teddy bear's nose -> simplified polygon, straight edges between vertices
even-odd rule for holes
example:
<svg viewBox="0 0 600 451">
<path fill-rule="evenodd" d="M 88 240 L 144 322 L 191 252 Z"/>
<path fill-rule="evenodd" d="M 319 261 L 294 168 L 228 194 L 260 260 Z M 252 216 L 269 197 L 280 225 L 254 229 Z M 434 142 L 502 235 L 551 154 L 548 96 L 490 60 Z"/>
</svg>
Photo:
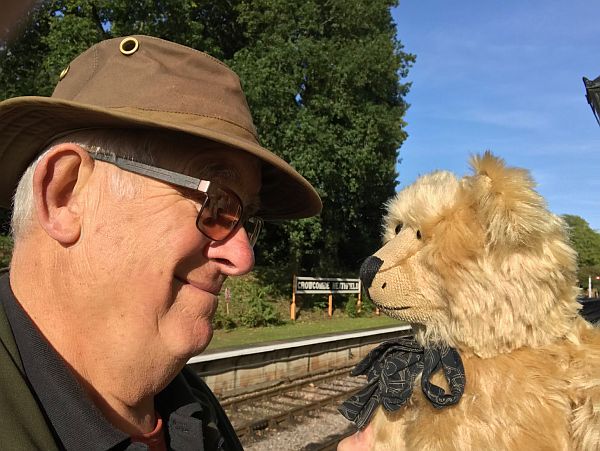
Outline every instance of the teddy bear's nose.
<svg viewBox="0 0 600 451">
<path fill-rule="evenodd" d="M 363 286 L 365 289 L 369 289 L 376 274 L 379 270 L 383 263 L 383 260 L 379 259 L 380 258 L 374 256 L 370 256 L 365 260 L 361 266 L 360 271 L 360 278 Z"/>
</svg>

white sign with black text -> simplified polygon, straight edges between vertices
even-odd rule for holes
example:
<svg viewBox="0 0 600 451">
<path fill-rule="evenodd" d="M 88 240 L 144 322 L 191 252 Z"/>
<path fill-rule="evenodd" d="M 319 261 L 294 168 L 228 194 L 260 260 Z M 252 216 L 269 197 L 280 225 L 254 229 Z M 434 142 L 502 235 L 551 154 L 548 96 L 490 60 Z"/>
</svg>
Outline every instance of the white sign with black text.
<svg viewBox="0 0 600 451">
<path fill-rule="evenodd" d="M 299 294 L 318 294 L 323 293 L 327 294 L 332 293 L 359 293 L 361 289 L 360 279 L 329 278 L 297 277 L 295 277 L 295 292 Z"/>
</svg>

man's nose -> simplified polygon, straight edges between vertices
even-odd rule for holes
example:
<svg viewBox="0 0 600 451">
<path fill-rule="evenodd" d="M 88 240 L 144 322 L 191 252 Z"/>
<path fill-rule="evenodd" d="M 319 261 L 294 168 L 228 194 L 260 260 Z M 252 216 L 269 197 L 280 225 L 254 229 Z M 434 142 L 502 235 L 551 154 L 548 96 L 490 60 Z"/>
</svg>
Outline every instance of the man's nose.
<svg viewBox="0 0 600 451">
<path fill-rule="evenodd" d="M 206 256 L 221 266 L 221 273 L 228 275 L 242 275 L 248 273 L 254 267 L 254 253 L 247 234 L 243 227 L 238 227 L 227 239 L 221 242 L 213 242 L 209 244 Z"/>
</svg>

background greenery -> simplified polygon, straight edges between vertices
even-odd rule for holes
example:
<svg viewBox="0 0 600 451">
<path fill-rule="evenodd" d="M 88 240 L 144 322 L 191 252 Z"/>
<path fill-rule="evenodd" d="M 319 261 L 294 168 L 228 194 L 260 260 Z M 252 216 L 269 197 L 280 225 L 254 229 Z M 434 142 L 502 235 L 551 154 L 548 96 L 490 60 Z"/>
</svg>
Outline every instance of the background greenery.
<svg viewBox="0 0 600 451">
<path fill-rule="evenodd" d="M 593 288 L 600 288 L 600 280 L 596 280 L 595 277 L 600 275 L 600 233 L 591 229 L 587 221 L 578 216 L 572 215 L 562 215 L 569 226 L 571 242 L 578 254 L 578 271 L 577 275 L 580 285 L 586 289 L 588 286 L 588 277 L 592 277 L 592 284 Z"/>
</svg>

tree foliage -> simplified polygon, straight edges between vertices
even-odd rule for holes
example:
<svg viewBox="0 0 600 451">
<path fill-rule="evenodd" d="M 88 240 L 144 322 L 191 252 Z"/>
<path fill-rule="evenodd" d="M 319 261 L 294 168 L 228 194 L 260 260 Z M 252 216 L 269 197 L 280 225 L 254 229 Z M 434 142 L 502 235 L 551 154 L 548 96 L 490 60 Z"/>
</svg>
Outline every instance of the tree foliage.
<svg viewBox="0 0 600 451">
<path fill-rule="evenodd" d="M 290 267 L 293 271 L 314 270 L 332 274 L 357 269 L 361 260 L 378 246 L 383 203 L 395 192 L 398 149 L 406 137 L 403 118 L 407 105 L 404 100 L 410 85 L 402 82 L 414 60 L 414 56 L 403 52 L 389 9 L 397 3 L 391 0 L 227 0 L 218 2 L 201 0 L 48 0 L 26 18 L 28 22 L 20 38 L 9 44 L 0 42 L 0 98 L 22 95 L 50 95 L 61 70 L 78 54 L 93 43 L 109 37 L 141 33 L 172 40 L 209 53 L 225 61 L 240 75 L 263 144 L 292 164 L 316 187 L 323 199 L 324 209 L 321 216 L 293 222 L 268 224 L 258 246 L 259 263 Z"/>
<path fill-rule="evenodd" d="M 592 229 L 586 220 L 576 215 L 563 215 L 563 218 L 569 226 L 571 243 L 578 255 L 578 278 L 581 284 L 587 286 L 588 277 L 600 276 L 600 234 Z"/>
<path fill-rule="evenodd" d="M 405 53 L 395 37 L 395 29 L 390 13 L 391 2 L 383 0 L 364 1 L 358 0 L 306 0 L 291 8 L 285 0 L 249 0 L 239 4 L 239 19 L 246 31 L 247 45 L 234 55 L 232 65 L 244 82 L 257 126 L 267 147 L 275 150 L 290 162 L 318 188 L 324 203 L 323 214 L 319 217 L 275 226 L 270 229 L 269 251 L 268 258 L 273 262 L 291 262 L 297 271 L 311 266 L 331 273 L 343 268 L 356 268 L 361 260 L 378 246 L 383 202 L 393 195 L 395 188 L 397 150 L 405 138 L 402 119 L 406 106 L 403 100 L 409 85 L 399 83 L 399 77 L 405 76 L 414 57 Z"/>
</svg>

